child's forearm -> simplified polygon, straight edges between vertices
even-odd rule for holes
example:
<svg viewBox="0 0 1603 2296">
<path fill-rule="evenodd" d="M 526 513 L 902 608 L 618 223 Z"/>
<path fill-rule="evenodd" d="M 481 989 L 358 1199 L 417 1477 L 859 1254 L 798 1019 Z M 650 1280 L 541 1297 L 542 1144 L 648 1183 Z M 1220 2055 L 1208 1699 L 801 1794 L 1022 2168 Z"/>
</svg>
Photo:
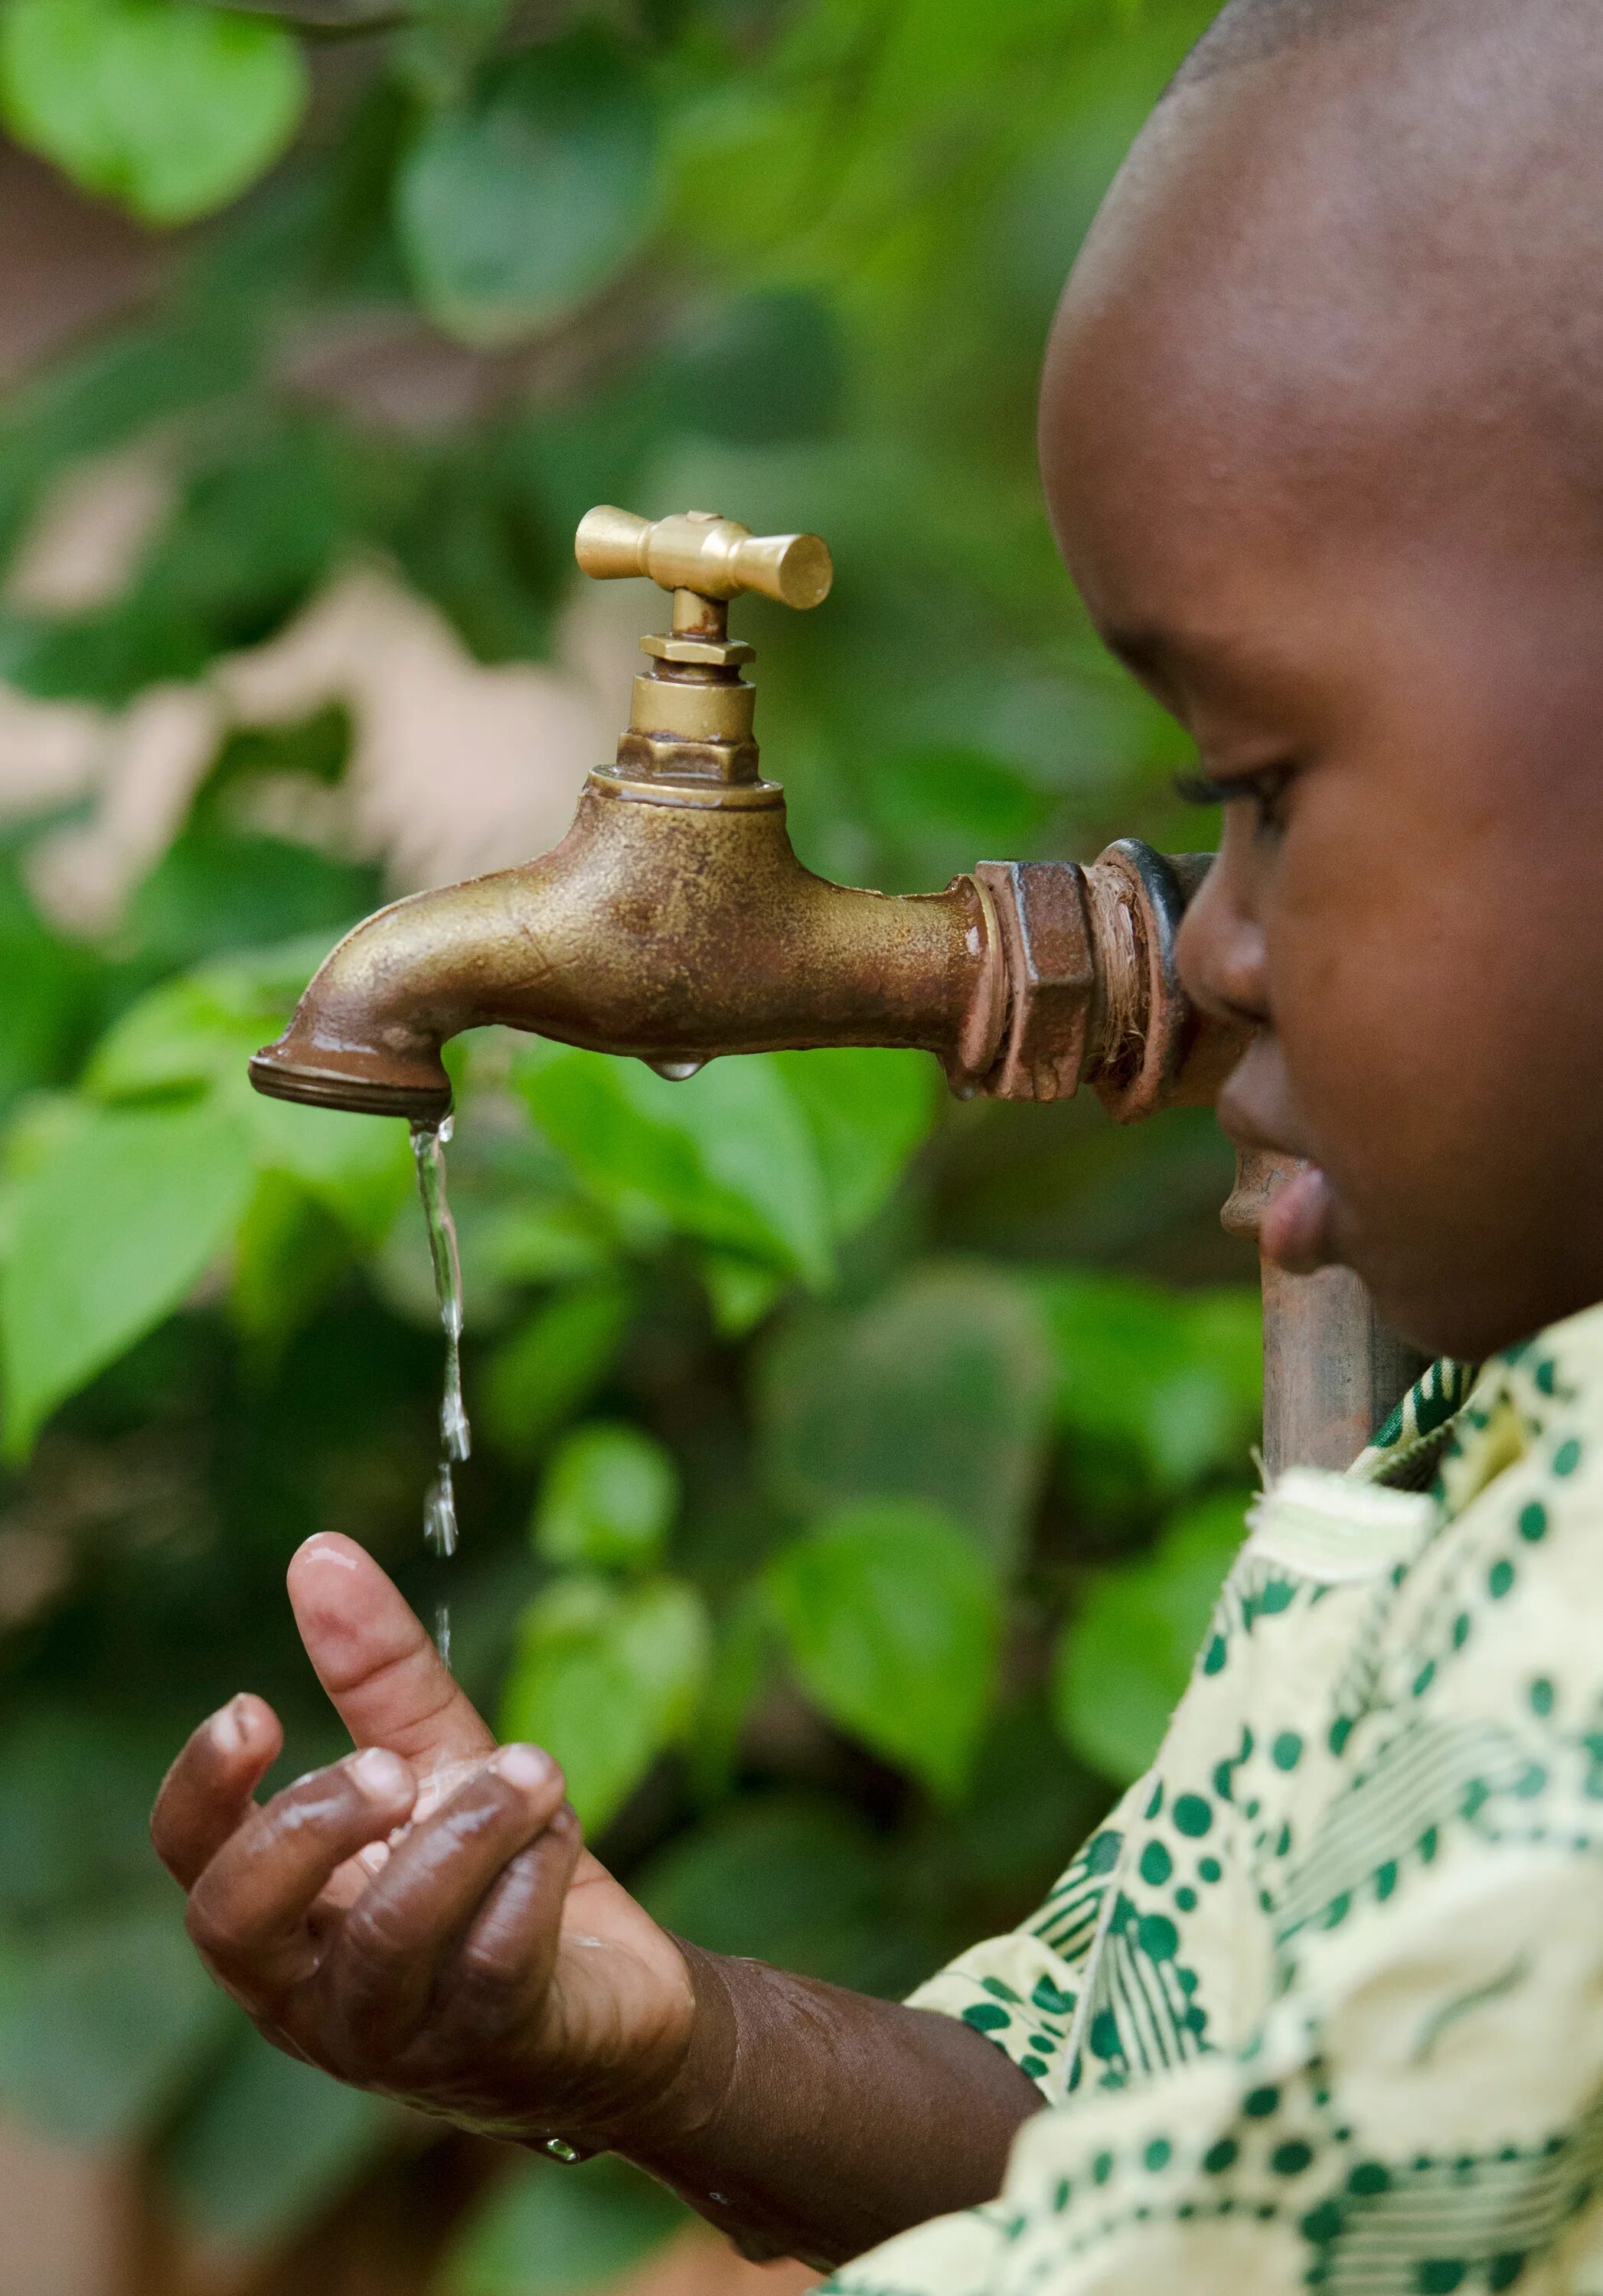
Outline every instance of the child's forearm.
<svg viewBox="0 0 1603 2296">
<path fill-rule="evenodd" d="M 693 2207 L 754 2257 L 793 2256 L 831 2267 L 917 2223 L 993 2198 L 999 2190 L 1013 2136 L 1043 2102 L 1032 2083 L 984 2036 L 946 2016 L 887 2003 L 750 1962 L 682 1947 L 695 1986 L 696 2016 L 689 2054 L 669 2090 L 612 2138 L 613 2147 L 676 2188 Z"/>
</svg>

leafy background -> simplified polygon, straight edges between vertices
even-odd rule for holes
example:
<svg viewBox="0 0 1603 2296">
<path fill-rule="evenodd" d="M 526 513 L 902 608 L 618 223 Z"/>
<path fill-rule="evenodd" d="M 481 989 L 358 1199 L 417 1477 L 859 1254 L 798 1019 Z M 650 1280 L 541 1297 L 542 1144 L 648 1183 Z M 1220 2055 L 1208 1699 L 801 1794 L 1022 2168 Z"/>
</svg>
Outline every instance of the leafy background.
<svg viewBox="0 0 1603 2296">
<path fill-rule="evenodd" d="M 365 2194 L 410 2212 L 413 2284 L 464 2296 L 555 2296 L 602 2283 L 675 2233 L 678 2205 L 612 2161 L 564 2176 L 418 2127 L 271 2054 L 200 1976 L 144 1837 L 153 1783 L 193 1720 L 243 1683 L 271 1695 L 290 1723 L 286 1775 L 337 1751 L 281 1599 L 286 1556 L 318 1528 L 364 1539 L 423 1607 L 449 1595 L 459 1673 L 506 1728 L 554 1744 L 593 1836 L 662 1919 L 705 1942 L 890 1994 L 1029 1906 L 1155 1741 L 1238 1533 L 1259 1405 L 1257 1300 L 1215 1221 L 1229 1165 L 1204 1115 L 1122 1135 L 1094 1109 L 952 1105 L 924 1056 L 840 1051 L 718 1062 L 687 1086 L 569 1049 L 495 1036 L 461 1045 L 451 1178 L 467 1276 L 467 1393 L 479 1445 L 459 1483 L 464 1548 L 447 1577 L 421 1550 L 441 1357 L 403 1128 L 257 1100 L 243 1073 L 339 929 L 383 896 L 373 861 L 322 828 L 251 826 L 253 786 L 340 787 L 352 729 L 336 710 L 223 737 L 176 838 L 103 933 L 63 932 L 33 898 L 30 857 L 55 816 L 13 822 L 0 857 L 4 1488 L 0 1542 L 0 2105 L 59 2137 L 134 2153 L 164 2215 L 237 2257 L 283 2255 Z M 821 529 L 841 570 L 827 609 L 805 619 L 752 606 L 766 742 L 806 860 L 856 882 L 925 890 L 982 854 L 1090 853 L 1111 833 L 1199 842 L 1166 793 L 1177 737 L 1097 652 L 1053 554 L 1032 469 L 1032 390 L 1053 299 L 1105 182 L 1209 8 L 1199 0 L 306 0 L 303 23 L 166 0 L 0 0 L 0 115 L 12 139 L 170 240 L 139 308 L 0 404 L 0 547 L 18 554 L 62 476 L 142 442 L 160 447 L 172 496 L 116 597 L 77 612 L 0 603 L 0 674 L 20 691 L 114 711 L 275 632 L 346 567 L 379 562 L 441 609 L 482 663 L 543 659 L 571 585 L 571 526 L 597 500 L 658 512 L 710 500 L 757 527 Z M 472 410 L 423 434 L 372 426 L 299 389 L 286 345 L 373 313 L 406 315 L 473 357 Z"/>
</svg>

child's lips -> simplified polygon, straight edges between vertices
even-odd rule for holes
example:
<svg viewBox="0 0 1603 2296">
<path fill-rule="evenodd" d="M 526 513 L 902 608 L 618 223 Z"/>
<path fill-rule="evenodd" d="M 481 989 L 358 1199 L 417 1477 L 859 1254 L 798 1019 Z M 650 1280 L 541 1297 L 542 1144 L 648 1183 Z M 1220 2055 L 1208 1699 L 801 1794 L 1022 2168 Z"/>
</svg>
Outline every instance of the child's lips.
<svg viewBox="0 0 1603 2296">
<path fill-rule="evenodd" d="M 1302 1162 L 1287 1174 L 1263 1212 L 1259 1238 L 1262 1257 L 1287 1272 L 1307 1275 L 1329 1264 L 1336 1258 L 1330 1233 L 1335 1207 L 1333 1192 L 1323 1170 L 1316 1163 Z"/>
</svg>

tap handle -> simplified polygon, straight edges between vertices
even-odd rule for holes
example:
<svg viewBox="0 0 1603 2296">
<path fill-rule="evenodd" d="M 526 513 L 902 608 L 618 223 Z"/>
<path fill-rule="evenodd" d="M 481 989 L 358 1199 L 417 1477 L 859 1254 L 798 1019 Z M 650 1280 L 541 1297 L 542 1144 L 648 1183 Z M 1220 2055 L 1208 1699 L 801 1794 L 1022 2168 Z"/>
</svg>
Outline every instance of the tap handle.
<svg viewBox="0 0 1603 2296">
<path fill-rule="evenodd" d="M 588 512 L 576 533 L 575 554 L 580 569 L 597 580 L 645 575 L 667 590 L 687 590 L 707 600 L 726 601 L 744 592 L 756 592 L 796 609 L 814 608 L 827 596 L 834 575 L 830 551 L 820 537 L 808 533 L 757 537 L 740 523 L 709 512 L 686 512 L 652 522 L 621 509 L 603 505 Z"/>
</svg>

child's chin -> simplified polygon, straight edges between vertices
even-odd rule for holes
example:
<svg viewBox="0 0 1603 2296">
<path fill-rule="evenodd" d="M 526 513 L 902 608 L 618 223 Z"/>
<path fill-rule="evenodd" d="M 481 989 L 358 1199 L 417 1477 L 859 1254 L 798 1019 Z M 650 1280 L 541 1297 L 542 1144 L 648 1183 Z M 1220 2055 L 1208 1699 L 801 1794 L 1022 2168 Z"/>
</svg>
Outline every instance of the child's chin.
<svg viewBox="0 0 1603 2296">
<path fill-rule="evenodd" d="M 1276 1191 L 1262 1217 L 1259 1240 L 1262 1256 L 1278 1267 L 1295 1275 L 1310 1275 L 1339 1260 L 1335 1234 L 1336 1202 L 1329 1182 L 1320 1167 L 1308 1162 L 1295 1168 Z"/>
</svg>

